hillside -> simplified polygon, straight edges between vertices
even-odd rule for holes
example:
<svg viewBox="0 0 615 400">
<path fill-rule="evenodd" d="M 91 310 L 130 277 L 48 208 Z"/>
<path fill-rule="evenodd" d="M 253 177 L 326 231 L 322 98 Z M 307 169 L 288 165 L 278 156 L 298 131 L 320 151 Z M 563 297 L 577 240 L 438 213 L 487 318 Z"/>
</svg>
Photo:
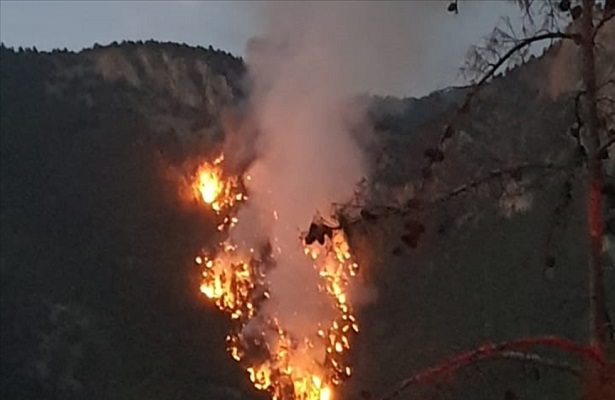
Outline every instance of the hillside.
<svg viewBox="0 0 615 400">
<path fill-rule="evenodd" d="M 187 209 L 178 202 L 176 183 L 166 180 L 164 171 L 192 154 L 208 150 L 221 134 L 218 118 L 219 110 L 237 99 L 241 91 L 242 61 L 225 53 L 170 44 L 148 43 L 140 45 L 130 44 L 93 49 L 76 54 L 64 52 L 45 53 L 17 52 L 3 47 L 0 52 L 1 210 L 2 398 L 103 398 L 208 398 L 213 390 L 223 391 L 225 386 L 241 387 L 241 375 L 227 359 L 224 349 L 225 320 L 198 299 L 197 273 L 191 267 L 192 255 L 215 228 L 197 208 Z"/>
<path fill-rule="evenodd" d="M 227 321 L 198 297 L 198 271 L 192 268 L 192 255 L 216 232 L 210 217 L 200 209 L 180 203 L 175 182 L 168 179 L 168 171 L 193 157 L 209 155 L 222 142 L 221 111 L 245 99 L 244 61 L 224 52 L 166 43 L 121 43 L 74 53 L 0 50 L 0 178 L 2 398 L 183 399 L 262 398 L 248 383 L 246 377 L 223 350 Z M 497 183 L 416 215 L 427 227 L 417 249 L 399 248 L 403 219 L 391 218 L 374 225 L 362 226 L 355 243 L 366 266 L 364 276 L 377 290 L 377 300 L 358 312 L 363 326 L 353 353 L 357 373 L 344 389 L 345 398 L 358 398 L 363 390 L 379 394 L 410 373 L 456 351 L 477 346 L 480 342 L 537 334 L 559 334 L 581 341 L 586 337 L 586 280 L 583 219 L 578 217 L 582 196 L 578 179 L 574 184 L 571 217 L 557 233 L 555 249 L 544 244 L 565 177 L 557 174 L 524 177 L 532 190 L 501 196 Z M 567 132 L 574 121 L 573 101 L 579 78 L 569 69 L 571 49 L 560 45 L 489 83 L 469 112 L 438 171 L 433 194 L 444 193 L 497 167 L 526 163 L 562 162 L 576 146 Z M 369 153 L 374 167 L 369 199 L 373 203 L 407 202 L 424 165 L 424 150 L 436 141 L 442 126 L 468 89 L 452 88 L 418 99 L 372 98 L 370 112 L 375 134 Z M 568 376 L 524 365 L 496 362 L 465 372 L 445 387 L 417 388 L 413 398 L 486 398 L 559 399 L 576 398 L 577 383 Z M 605 41 L 600 77 L 613 77 L 613 41 Z M 615 270 L 607 269 L 607 292 L 615 293 Z M 554 252 L 555 268 L 545 269 L 545 256 Z M 612 294 L 608 308 L 615 309 Z"/>
</svg>

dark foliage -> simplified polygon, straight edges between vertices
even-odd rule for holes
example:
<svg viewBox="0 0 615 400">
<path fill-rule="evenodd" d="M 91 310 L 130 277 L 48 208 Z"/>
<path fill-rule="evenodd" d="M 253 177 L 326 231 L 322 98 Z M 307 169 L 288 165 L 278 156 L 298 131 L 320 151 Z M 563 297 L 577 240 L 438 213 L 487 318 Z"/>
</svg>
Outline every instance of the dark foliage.
<svg viewBox="0 0 615 400">
<path fill-rule="evenodd" d="M 305 238 L 305 244 L 310 245 L 316 241 L 323 246 L 327 237 L 331 238 L 333 234 L 333 229 L 323 224 L 311 223 L 307 234 Z"/>
</svg>

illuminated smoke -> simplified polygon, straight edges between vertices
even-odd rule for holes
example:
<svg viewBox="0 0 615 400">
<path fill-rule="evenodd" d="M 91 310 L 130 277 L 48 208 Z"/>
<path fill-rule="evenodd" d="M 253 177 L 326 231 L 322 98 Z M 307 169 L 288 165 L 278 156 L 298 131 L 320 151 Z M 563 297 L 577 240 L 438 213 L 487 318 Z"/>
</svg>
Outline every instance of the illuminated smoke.
<svg viewBox="0 0 615 400">
<path fill-rule="evenodd" d="M 265 34 L 249 42 L 248 55 L 250 97 L 243 108 L 227 112 L 223 119 L 226 136 L 223 167 L 226 173 L 243 176 L 249 197 L 227 223 L 233 226 L 217 257 L 198 256 L 196 262 L 205 267 L 202 292 L 239 323 L 240 331 L 229 335 L 231 357 L 244 363 L 251 379 L 258 389 L 268 389 L 273 396 L 288 400 L 301 393 L 311 400 L 329 399 L 332 387 L 351 374 L 351 368 L 342 358 L 350 348 L 351 333 L 359 330 L 360 321 L 355 320 L 354 311 L 364 297 L 352 279 L 358 270 L 342 231 L 337 231 L 325 246 L 304 246 L 300 237 L 316 216 L 331 218 L 332 204 L 347 201 L 353 194 L 358 182 L 369 173 L 358 139 L 368 131 L 364 122 L 365 110 L 355 95 L 371 87 L 385 88 L 402 77 L 413 64 L 408 56 L 392 52 L 401 41 L 413 44 L 407 4 L 393 2 L 385 5 L 370 3 L 293 3 L 274 2 L 265 10 L 270 22 Z M 270 249 L 273 260 L 267 268 L 253 267 L 252 260 L 264 248 Z M 270 390 L 288 377 L 294 382 L 294 395 Z M 260 358 L 251 351 L 264 346 L 269 356 Z M 254 296 L 262 285 L 264 301 L 256 301 Z M 435 6 L 425 3 L 417 7 L 429 12 Z M 227 280 L 233 275 L 235 284 Z"/>
</svg>

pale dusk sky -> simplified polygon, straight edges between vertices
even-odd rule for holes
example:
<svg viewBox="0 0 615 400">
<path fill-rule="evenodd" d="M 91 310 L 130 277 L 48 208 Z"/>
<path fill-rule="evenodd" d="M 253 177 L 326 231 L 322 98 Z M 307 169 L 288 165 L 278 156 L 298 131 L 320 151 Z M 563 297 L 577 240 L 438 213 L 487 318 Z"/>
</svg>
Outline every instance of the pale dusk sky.
<svg viewBox="0 0 615 400">
<path fill-rule="evenodd" d="M 114 41 L 151 39 L 184 43 L 191 45 L 212 46 L 244 57 L 246 42 L 263 31 L 266 23 L 265 13 L 266 3 L 254 1 L 117 1 L 16 1 L 0 0 L 0 40 L 7 46 L 37 47 L 39 51 L 66 47 L 72 50 L 80 50 L 96 43 L 104 45 Z M 463 83 L 458 77 L 458 69 L 463 63 L 467 49 L 491 31 L 503 14 L 514 15 L 516 11 L 515 6 L 504 0 L 484 0 L 473 2 L 460 2 L 460 13 L 456 15 L 446 12 L 449 1 L 441 1 L 441 14 L 437 7 L 437 15 L 431 17 L 434 23 L 426 24 L 424 37 L 420 38 L 423 48 L 430 49 L 414 61 L 413 74 L 420 73 L 423 78 L 405 86 L 401 85 L 398 95 L 409 96 L 419 96 L 450 85 Z M 417 12 L 421 12 L 421 2 L 415 1 Z M 416 20 L 417 16 L 409 16 L 409 20 Z"/>
</svg>

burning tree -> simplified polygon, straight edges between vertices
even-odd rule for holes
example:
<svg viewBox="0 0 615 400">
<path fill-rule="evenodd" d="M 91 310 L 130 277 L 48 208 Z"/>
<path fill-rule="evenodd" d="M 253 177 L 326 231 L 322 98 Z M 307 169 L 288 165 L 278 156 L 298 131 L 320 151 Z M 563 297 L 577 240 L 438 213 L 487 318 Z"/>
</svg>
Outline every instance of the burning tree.
<svg viewBox="0 0 615 400">
<path fill-rule="evenodd" d="M 614 140 L 613 78 L 608 76 L 599 81 L 596 71 L 596 39 L 607 27 L 615 14 L 615 3 L 609 0 L 600 8 L 594 0 L 572 1 L 545 1 L 519 0 L 529 24 L 539 28 L 530 36 L 526 25 L 522 26 L 524 36 L 519 39 L 508 22 L 509 31 L 497 28 L 482 47 L 475 47 L 470 54 L 468 70 L 480 76 L 469 89 L 465 99 L 444 127 L 436 146 L 425 150 L 427 164 L 422 171 L 422 179 L 413 197 L 403 205 L 343 205 L 339 213 L 346 215 L 351 211 L 358 215 L 355 220 L 371 222 L 392 216 L 410 218 L 401 241 L 411 248 L 418 246 L 425 227 L 415 216 L 423 209 L 432 208 L 471 192 L 491 182 L 509 182 L 522 191 L 525 177 L 540 174 L 563 174 L 565 178 L 560 201 L 553 209 L 553 229 L 563 225 L 572 200 L 572 180 L 582 178 L 585 182 L 586 225 L 589 247 L 588 251 L 590 330 L 589 343 L 576 343 L 564 338 L 555 336 L 520 338 L 501 343 L 485 343 L 478 349 L 460 354 L 444 361 L 440 364 L 407 378 L 382 399 L 394 399 L 411 385 L 431 381 L 439 376 L 488 358 L 503 358 L 533 363 L 571 372 L 583 377 L 584 397 L 588 399 L 602 399 L 615 397 L 615 368 L 605 349 L 609 324 L 606 307 L 603 256 L 603 195 L 607 188 L 604 182 L 604 165 L 610 154 L 609 149 Z M 532 44 L 545 41 L 569 42 L 580 49 L 582 87 L 573 98 L 576 123 L 568 130 L 576 145 L 564 163 L 526 163 L 495 168 L 486 175 L 461 185 L 451 191 L 440 193 L 436 179 L 438 166 L 446 159 L 446 148 L 459 132 L 459 126 L 471 108 L 473 101 L 486 83 L 490 81 L 503 66 L 525 60 L 530 54 L 528 50 Z M 583 368 L 547 358 L 529 351 L 539 347 L 551 348 L 579 355 L 584 359 Z M 452 12 L 460 12 L 463 5 L 454 0 L 447 9 Z M 555 260 L 551 253 L 545 256 L 545 267 L 552 268 Z M 564 20 L 567 24 L 572 20 L 566 31 L 556 30 Z M 504 191 L 510 192 L 509 184 L 502 184 Z M 548 241 L 553 241 L 550 232 Z"/>
</svg>

